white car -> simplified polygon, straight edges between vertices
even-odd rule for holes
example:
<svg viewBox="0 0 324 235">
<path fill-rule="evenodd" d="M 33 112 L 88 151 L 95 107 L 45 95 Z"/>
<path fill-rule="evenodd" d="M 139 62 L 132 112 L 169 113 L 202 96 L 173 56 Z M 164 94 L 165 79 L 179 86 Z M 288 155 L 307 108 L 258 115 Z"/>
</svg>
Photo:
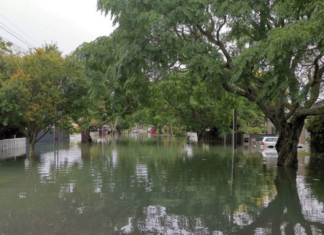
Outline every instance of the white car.
<svg viewBox="0 0 324 235">
<path fill-rule="evenodd" d="M 271 137 L 261 137 L 256 140 L 256 145 L 261 147 L 261 149 L 266 147 L 273 148 L 274 148 L 278 139 L 278 137 L 273 137 L 269 136 Z"/>
<path fill-rule="evenodd" d="M 269 136 L 267 137 L 261 137 L 256 140 L 256 145 L 262 149 L 269 148 L 275 148 L 276 143 L 278 139 L 278 137 L 273 137 Z M 307 146 L 299 143 L 298 145 L 298 149 L 303 150 L 303 149 L 307 149 Z"/>
</svg>

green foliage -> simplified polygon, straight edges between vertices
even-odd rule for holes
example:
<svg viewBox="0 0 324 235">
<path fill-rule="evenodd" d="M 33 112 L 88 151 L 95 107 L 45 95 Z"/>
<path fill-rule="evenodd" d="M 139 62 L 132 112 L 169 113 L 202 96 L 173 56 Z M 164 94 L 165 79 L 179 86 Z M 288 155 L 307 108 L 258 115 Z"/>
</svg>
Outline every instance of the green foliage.
<svg viewBox="0 0 324 235">
<path fill-rule="evenodd" d="M 239 128 L 239 130 L 238 131 L 243 133 L 254 134 L 260 134 L 265 133 L 260 129 L 262 128 L 257 127 L 253 127 L 246 126 Z"/>
<path fill-rule="evenodd" d="M 248 0 L 243 1 L 235 0 L 212 1 L 202 0 L 183 1 L 133 0 L 98 0 L 98 9 L 114 18 L 114 22 L 118 26 L 112 35 L 112 39 L 119 42 L 121 46 L 116 55 L 118 66 L 126 65 L 143 71 L 147 77 L 153 81 L 158 81 L 173 72 L 185 72 L 194 78 L 198 77 L 215 85 L 211 88 L 216 92 L 221 87 L 228 92 L 245 98 L 258 105 L 265 115 L 275 126 L 279 133 L 278 147 L 279 157 L 284 163 L 290 148 L 297 142 L 306 117 L 312 115 L 324 115 L 324 107 L 312 107 L 318 98 L 323 81 L 324 67 L 323 61 L 324 55 L 324 33 L 322 29 L 324 22 L 324 6 L 321 0 L 312 1 L 308 0 L 302 1 L 297 0 L 289 1 L 276 0 L 272 1 Z M 297 160 L 297 150 L 294 150 L 292 159 Z M 114 69 L 117 78 L 122 69 Z M 193 105 L 197 102 L 192 98 L 190 103 Z"/>
<path fill-rule="evenodd" d="M 220 134 L 226 135 L 231 132 L 231 128 L 234 108 L 238 108 L 238 121 L 240 126 L 247 125 L 260 125 L 260 120 L 263 119 L 263 115 L 256 105 L 252 104 L 243 98 L 236 97 L 223 91 L 214 84 L 199 77 L 194 77 L 185 72 L 174 72 L 164 77 L 160 81 L 152 83 L 149 88 L 151 95 L 151 101 L 148 106 L 146 113 L 149 121 L 146 123 L 152 123 L 156 126 L 162 127 L 165 126 L 172 126 L 173 128 L 184 127 L 188 131 L 196 132 L 202 135 L 209 128 L 211 129 L 216 128 Z"/>
<path fill-rule="evenodd" d="M 305 125 L 307 130 L 310 134 L 310 140 L 309 140 L 311 151 L 315 154 L 313 155 L 323 154 L 324 152 L 324 116 L 312 116 L 314 117 L 310 117 L 308 121 Z"/>
<path fill-rule="evenodd" d="M 186 132 L 186 131 L 179 129 L 176 128 L 173 132 L 173 134 L 177 137 L 185 137 L 187 135 Z"/>
<path fill-rule="evenodd" d="M 174 70 L 181 65 L 191 73 L 213 81 L 221 80 L 226 89 L 246 97 L 262 106 L 269 105 L 276 107 L 279 102 L 283 102 L 291 110 L 289 103 L 299 104 L 306 99 L 304 95 L 310 92 L 315 93 L 314 86 L 304 86 L 305 82 L 301 80 L 304 75 L 295 73 L 299 66 L 303 67 L 324 51 L 323 36 L 321 31 L 324 15 L 323 5 L 318 1 L 290 1 L 284 2 L 280 1 L 262 2 L 257 0 L 241 1 L 218 1 L 214 2 L 198 0 L 188 2 L 178 1 L 142 1 L 98 0 L 98 8 L 107 14 L 111 13 L 118 27 L 112 37 L 123 42 L 122 49 L 119 53 L 120 63 L 132 61 L 137 65 L 146 70 L 158 70 L 160 74 L 170 69 Z M 308 56 L 306 46 L 311 50 L 314 56 Z"/>
<path fill-rule="evenodd" d="M 56 45 L 45 45 L 44 48 L 38 48 L 22 57 L 16 56 L 15 60 L 19 61 L 18 68 L 15 72 L 10 74 L 10 78 L 2 81 L 0 91 L 0 112 L 1 110 L 0 122 L 6 125 L 10 124 L 19 128 L 29 141 L 33 148 L 35 144 L 42 136 L 38 136 L 38 133 L 43 130 L 45 134 L 52 129 L 52 125 L 65 126 L 69 123 L 68 114 L 74 111 L 79 105 L 79 98 L 83 95 L 80 91 L 82 82 L 78 81 L 77 74 L 74 69 L 68 58 L 64 59 L 61 54 Z"/>
<path fill-rule="evenodd" d="M 307 151 L 298 151 L 298 156 L 303 157 L 312 155 L 311 154 L 311 153 Z"/>
<path fill-rule="evenodd" d="M 221 90 L 215 91 L 214 87 L 204 81 L 199 77 L 193 77 L 186 73 L 173 73 L 164 78 L 157 84 L 152 86 L 152 91 L 154 95 L 154 104 L 152 104 L 156 111 L 155 117 L 159 117 L 159 119 L 167 119 L 170 124 L 171 119 L 178 120 L 178 126 L 185 126 L 187 130 L 200 133 L 204 132 L 208 127 L 213 127 L 227 131 L 226 127 L 230 125 L 232 118 L 232 110 L 236 103 L 232 96 L 225 93 Z"/>
<path fill-rule="evenodd" d="M 5 42 L 0 38 L 0 81 L 6 80 L 9 79 L 11 74 L 15 72 L 18 68 L 18 63 L 19 65 L 20 59 L 19 61 L 20 55 L 18 54 L 14 54 L 10 48 L 13 45 L 9 42 Z M 1 83 L 0 85 L 1 87 Z"/>
<path fill-rule="evenodd" d="M 77 122 L 79 122 L 85 128 L 92 126 L 100 125 L 115 122 L 121 117 L 125 117 L 129 112 L 134 112 L 140 101 L 145 102 L 145 96 L 148 80 L 143 77 L 140 71 L 136 70 L 129 70 L 119 64 L 119 62 L 115 55 L 116 50 L 120 52 L 121 45 L 107 37 L 101 37 L 92 42 L 83 44 L 75 51 L 74 55 L 75 59 L 84 65 L 82 74 L 88 82 L 90 88 L 88 94 L 88 108 L 83 112 L 73 118 Z M 121 71 L 117 77 L 114 74 L 113 68 Z M 118 68 L 115 66 L 121 66 Z"/>
<path fill-rule="evenodd" d="M 2 55 L 6 53 L 11 53 L 12 51 L 11 52 L 10 48 L 13 44 L 11 42 L 7 42 L 3 41 L 3 40 L 0 36 L 0 55 Z"/>
</svg>

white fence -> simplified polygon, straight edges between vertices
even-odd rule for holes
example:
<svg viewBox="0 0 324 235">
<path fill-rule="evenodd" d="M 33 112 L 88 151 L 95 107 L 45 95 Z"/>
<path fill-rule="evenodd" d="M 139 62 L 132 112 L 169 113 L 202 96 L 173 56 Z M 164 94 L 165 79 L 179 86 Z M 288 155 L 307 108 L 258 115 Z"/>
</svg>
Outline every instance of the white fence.
<svg viewBox="0 0 324 235">
<path fill-rule="evenodd" d="M 6 158 L 19 156 L 27 154 L 26 153 L 26 138 L 16 138 L 14 139 L 8 139 L 0 140 L 0 159 Z"/>
</svg>

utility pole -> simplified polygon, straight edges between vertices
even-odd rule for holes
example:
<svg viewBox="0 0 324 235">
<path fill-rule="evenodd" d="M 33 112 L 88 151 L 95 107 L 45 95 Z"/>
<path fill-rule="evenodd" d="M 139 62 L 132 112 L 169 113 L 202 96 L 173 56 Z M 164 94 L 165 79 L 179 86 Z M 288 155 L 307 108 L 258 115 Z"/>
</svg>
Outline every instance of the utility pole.
<svg viewBox="0 0 324 235">
<path fill-rule="evenodd" d="M 235 194 L 235 190 L 234 192 L 235 186 L 235 157 L 236 153 L 235 149 L 232 149 L 232 161 L 231 176 L 231 196 L 233 197 Z"/>
<path fill-rule="evenodd" d="M 235 158 L 237 146 L 237 111 L 238 110 L 234 109 L 233 114 L 233 135 L 232 133 L 233 141 L 232 158 L 232 163 L 231 180 L 231 196 L 234 196 L 235 180 Z"/>
<path fill-rule="evenodd" d="M 237 147 L 237 111 L 238 110 L 234 109 L 233 114 L 233 147 L 236 151 Z"/>
</svg>

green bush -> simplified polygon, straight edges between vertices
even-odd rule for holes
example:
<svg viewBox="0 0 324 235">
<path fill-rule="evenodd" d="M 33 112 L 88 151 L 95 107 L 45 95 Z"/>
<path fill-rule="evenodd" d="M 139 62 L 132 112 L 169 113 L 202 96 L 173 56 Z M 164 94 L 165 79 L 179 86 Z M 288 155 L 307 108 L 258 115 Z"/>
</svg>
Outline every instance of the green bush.
<svg viewBox="0 0 324 235">
<path fill-rule="evenodd" d="M 180 130 L 174 130 L 173 133 L 176 137 L 185 137 L 186 135 L 186 131 Z"/>
<path fill-rule="evenodd" d="M 309 145 L 310 143 L 310 149 L 312 153 L 312 155 L 319 155 L 323 153 L 324 153 L 324 116 L 311 116 L 308 121 L 305 125 L 305 126 L 307 130 L 310 134 Z"/>
<path fill-rule="evenodd" d="M 245 127 L 241 127 L 238 131 L 239 132 L 250 134 L 262 134 L 262 130 L 258 127 L 253 127 L 243 126 Z"/>
</svg>

